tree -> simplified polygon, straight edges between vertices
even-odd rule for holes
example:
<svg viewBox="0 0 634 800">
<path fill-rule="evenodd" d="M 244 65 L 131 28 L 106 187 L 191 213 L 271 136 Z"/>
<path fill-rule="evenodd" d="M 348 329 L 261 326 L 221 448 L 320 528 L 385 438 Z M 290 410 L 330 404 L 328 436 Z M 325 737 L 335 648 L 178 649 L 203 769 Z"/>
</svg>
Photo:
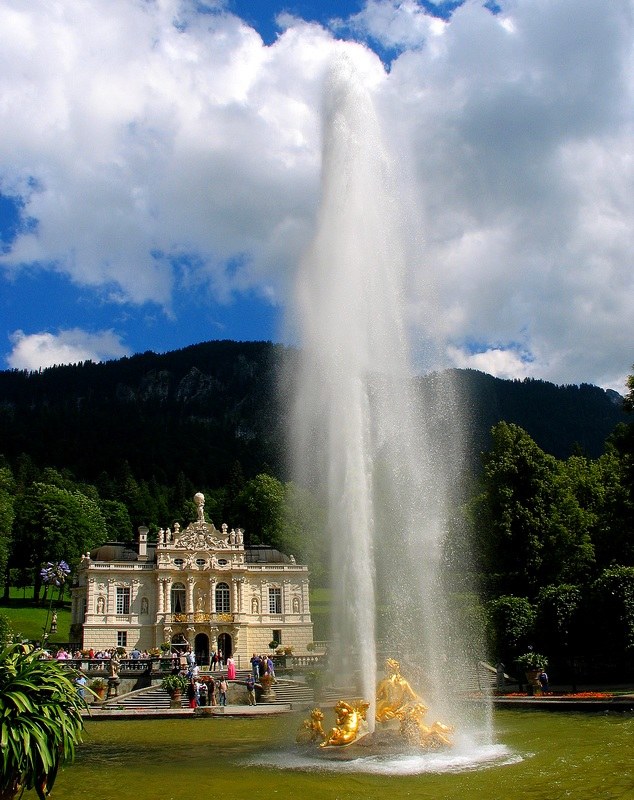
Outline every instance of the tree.
<svg viewBox="0 0 634 800">
<path fill-rule="evenodd" d="M 66 672 L 57 661 L 43 660 L 41 651 L 21 644 L 12 644 L 3 649 L 0 657 L 0 800 L 11 800 L 25 790 L 34 789 L 39 799 L 44 800 L 52 790 L 60 764 L 73 759 L 76 745 L 81 739 L 83 724 L 81 709 L 87 707 L 73 683 L 74 673 Z"/>
<path fill-rule="evenodd" d="M 562 584 L 555 586 L 548 586 L 541 589 L 537 598 L 537 623 L 536 628 L 539 647 L 552 655 L 571 655 L 571 648 L 574 653 L 578 642 L 581 623 L 581 612 L 583 596 L 580 587 L 568 584 Z"/>
<path fill-rule="evenodd" d="M 107 538 L 105 522 L 97 504 L 79 492 L 74 492 L 44 483 L 35 483 L 20 497 L 16 508 L 15 539 L 11 565 L 33 570 L 34 596 L 38 597 L 41 584 L 38 569 L 43 562 L 57 562 L 64 560 L 72 565 L 78 563 L 83 553 L 105 542 Z"/>
<path fill-rule="evenodd" d="M 488 603 L 486 609 L 488 623 L 491 652 L 495 654 L 496 659 L 508 664 L 513 662 L 519 654 L 526 651 L 532 645 L 536 615 L 530 602 L 526 597 L 509 596 L 500 597 Z"/>
<path fill-rule="evenodd" d="M 619 566 L 604 570 L 592 586 L 594 621 L 592 628 L 596 636 L 598 649 L 603 653 L 620 658 L 625 654 L 634 654 L 634 567 Z"/>
<path fill-rule="evenodd" d="M 14 499 L 15 483 L 11 471 L 8 467 L 0 467 L 0 580 L 6 575 L 8 562 L 11 549 L 12 533 L 14 518 Z"/>
<path fill-rule="evenodd" d="M 589 533 L 593 517 L 581 507 L 575 495 L 574 482 L 555 458 L 543 452 L 520 426 L 501 422 L 492 429 L 493 447 L 484 457 L 483 490 L 473 503 L 472 510 L 476 528 L 475 541 L 480 558 L 482 574 L 488 576 L 489 590 L 535 595 L 541 586 L 553 583 L 576 582 L 587 577 L 594 560 L 594 552 Z"/>
<path fill-rule="evenodd" d="M 117 500 L 99 500 L 98 505 L 101 513 L 104 519 L 105 526 L 109 539 L 125 540 L 133 534 L 133 528 L 129 513 L 125 505 L 121 502 Z"/>
<path fill-rule="evenodd" d="M 247 540 L 249 544 L 266 544 L 278 548 L 282 546 L 284 529 L 285 493 L 283 484 L 275 478 L 262 472 L 246 483 L 236 502 L 239 512 L 238 516 L 240 526 L 244 526 Z"/>
</svg>

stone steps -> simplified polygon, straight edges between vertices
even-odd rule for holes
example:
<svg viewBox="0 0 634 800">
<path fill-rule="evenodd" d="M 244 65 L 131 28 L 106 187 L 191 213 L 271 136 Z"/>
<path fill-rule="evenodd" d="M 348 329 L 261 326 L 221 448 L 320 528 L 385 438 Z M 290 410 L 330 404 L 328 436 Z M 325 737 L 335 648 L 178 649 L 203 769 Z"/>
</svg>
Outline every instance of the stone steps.
<svg viewBox="0 0 634 800">
<path fill-rule="evenodd" d="M 138 690 L 116 698 L 112 698 L 99 705 L 104 709 L 125 709 L 143 711 L 143 710 L 154 711 L 167 709 L 171 708 L 171 699 L 168 693 L 158 685 Z M 279 678 L 273 687 L 275 699 L 266 703 L 270 705 L 275 704 L 308 705 L 314 703 L 314 695 L 312 689 L 305 684 Z M 250 673 L 246 670 L 236 673 L 236 683 L 243 684 Z M 181 698 L 181 708 L 188 708 L 189 704 L 184 692 Z M 222 674 L 217 672 L 218 677 Z"/>
</svg>

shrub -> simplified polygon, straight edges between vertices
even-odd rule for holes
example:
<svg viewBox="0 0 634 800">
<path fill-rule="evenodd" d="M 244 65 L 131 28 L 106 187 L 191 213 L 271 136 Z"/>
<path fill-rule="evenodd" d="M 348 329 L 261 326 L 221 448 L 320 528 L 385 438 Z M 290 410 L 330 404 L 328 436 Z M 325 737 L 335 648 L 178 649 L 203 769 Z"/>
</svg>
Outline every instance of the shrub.
<svg viewBox="0 0 634 800">
<path fill-rule="evenodd" d="M 490 602 L 487 606 L 487 614 L 491 648 L 497 660 L 510 661 L 513 655 L 526 649 L 533 640 L 536 614 L 528 598 L 511 596 L 502 596 Z"/>
<path fill-rule="evenodd" d="M 84 699 L 80 696 L 74 683 L 76 675 L 72 670 L 65 671 L 56 661 L 42 660 L 42 651 L 23 644 L 12 644 L 0 651 L 0 779 L 0 797 L 11 798 L 26 790 L 34 789 L 41 800 L 49 794 L 55 781 L 60 764 L 73 759 L 76 745 L 81 739 L 83 724 L 81 710 L 87 707 Z"/>
<path fill-rule="evenodd" d="M 179 675 L 167 675 L 162 679 L 161 686 L 166 691 L 171 694 L 175 691 L 182 691 L 186 688 L 188 681 L 185 676 Z"/>
<path fill-rule="evenodd" d="M 545 669 L 548 664 L 548 660 L 546 656 L 532 651 L 530 651 L 516 658 L 516 662 L 525 672 L 530 671 L 540 671 Z"/>
</svg>

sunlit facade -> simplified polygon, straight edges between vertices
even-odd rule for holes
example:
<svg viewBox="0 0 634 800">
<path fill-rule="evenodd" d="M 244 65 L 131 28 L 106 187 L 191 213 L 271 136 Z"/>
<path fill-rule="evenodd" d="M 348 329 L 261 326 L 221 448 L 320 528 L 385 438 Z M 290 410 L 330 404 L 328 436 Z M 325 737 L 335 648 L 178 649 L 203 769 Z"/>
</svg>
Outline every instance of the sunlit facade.
<svg viewBox="0 0 634 800">
<path fill-rule="evenodd" d="M 296 563 L 294 557 L 268 547 L 245 547 L 243 531 L 223 525 L 219 531 L 204 518 L 204 497 L 197 493 L 198 519 L 183 530 L 177 522 L 172 529 L 160 530 L 156 542 L 148 543 L 148 529 L 141 526 L 135 546 L 118 543 L 105 544 L 84 556 L 78 570 L 78 581 L 73 590 L 72 621 L 75 631 L 80 634 L 83 648 L 98 650 L 120 647 L 150 651 L 168 641 L 177 648 L 192 647 L 200 664 L 208 663 L 211 652 L 221 651 L 225 659 L 232 654 L 239 666 L 247 666 L 252 653 L 267 653 L 272 640 L 299 655 L 306 654 L 313 637 L 309 600 L 308 567 Z"/>
</svg>

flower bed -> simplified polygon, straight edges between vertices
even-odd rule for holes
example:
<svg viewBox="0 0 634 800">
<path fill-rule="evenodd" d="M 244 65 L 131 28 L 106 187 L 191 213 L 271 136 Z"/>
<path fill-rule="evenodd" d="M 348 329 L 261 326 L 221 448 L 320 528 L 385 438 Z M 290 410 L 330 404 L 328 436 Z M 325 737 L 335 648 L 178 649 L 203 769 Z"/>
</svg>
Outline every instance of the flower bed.
<svg viewBox="0 0 634 800">
<path fill-rule="evenodd" d="M 572 699 L 611 699 L 614 695 L 609 692 L 593 692 L 561 693 L 555 693 L 550 692 L 538 696 L 543 699 L 551 698 L 559 700 Z M 497 695 L 498 697 L 507 698 L 522 698 L 531 696 L 526 693 L 506 693 L 502 695 Z"/>
</svg>

